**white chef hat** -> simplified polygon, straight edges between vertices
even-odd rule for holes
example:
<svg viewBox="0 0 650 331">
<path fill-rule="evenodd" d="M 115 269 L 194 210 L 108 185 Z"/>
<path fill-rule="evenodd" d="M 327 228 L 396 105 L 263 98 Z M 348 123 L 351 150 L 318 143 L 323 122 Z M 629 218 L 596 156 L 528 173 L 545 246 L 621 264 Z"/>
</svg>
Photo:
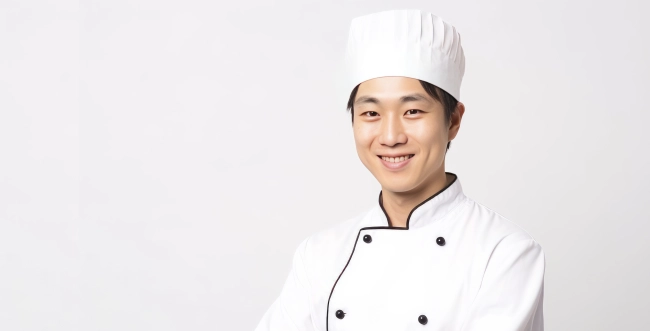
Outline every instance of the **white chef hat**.
<svg viewBox="0 0 650 331">
<path fill-rule="evenodd" d="M 346 104 L 354 87 L 367 80 L 385 76 L 403 76 L 423 80 L 439 87 L 459 100 L 461 82 L 464 74 L 465 62 L 460 36 L 455 27 L 430 13 L 413 9 L 383 11 L 356 17 L 351 22 L 344 61 L 343 86 L 343 96 Z"/>
</svg>

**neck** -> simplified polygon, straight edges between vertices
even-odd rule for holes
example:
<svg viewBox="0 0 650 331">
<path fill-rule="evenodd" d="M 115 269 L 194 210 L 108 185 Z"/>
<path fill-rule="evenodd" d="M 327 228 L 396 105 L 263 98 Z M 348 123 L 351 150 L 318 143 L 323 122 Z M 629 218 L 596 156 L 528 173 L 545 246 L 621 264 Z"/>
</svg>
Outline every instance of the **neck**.
<svg viewBox="0 0 650 331">
<path fill-rule="evenodd" d="M 390 226 L 397 227 L 406 228 L 408 217 L 410 213 L 416 206 L 429 197 L 443 189 L 451 181 L 452 177 L 447 175 L 443 168 L 440 173 L 432 174 L 432 178 L 425 184 L 418 188 L 405 192 L 394 192 L 387 190 L 382 187 L 382 204 L 390 222 Z"/>
</svg>

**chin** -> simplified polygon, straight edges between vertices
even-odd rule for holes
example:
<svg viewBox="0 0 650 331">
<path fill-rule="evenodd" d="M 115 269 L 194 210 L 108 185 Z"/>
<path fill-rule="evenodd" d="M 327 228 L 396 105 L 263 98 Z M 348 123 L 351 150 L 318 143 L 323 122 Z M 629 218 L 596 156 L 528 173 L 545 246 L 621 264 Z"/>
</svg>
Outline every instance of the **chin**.
<svg viewBox="0 0 650 331">
<path fill-rule="evenodd" d="M 394 192 L 406 192 L 410 191 L 414 189 L 416 185 L 410 180 L 402 180 L 399 178 L 392 178 L 388 179 L 384 178 L 385 179 L 379 180 L 381 187 L 387 191 Z"/>
</svg>

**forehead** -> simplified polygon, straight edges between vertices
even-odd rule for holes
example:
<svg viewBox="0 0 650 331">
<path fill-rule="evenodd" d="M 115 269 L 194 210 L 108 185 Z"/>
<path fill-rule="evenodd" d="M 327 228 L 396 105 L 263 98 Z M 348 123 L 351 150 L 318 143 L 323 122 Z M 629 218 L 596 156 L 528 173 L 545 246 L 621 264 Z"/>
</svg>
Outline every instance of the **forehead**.
<svg viewBox="0 0 650 331">
<path fill-rule="evenodd" d="M 435 102 L 425 90 L 419 80 L 413 78 L 398 76 L 387 76 L 371 79 L 363 82 L 359 85 L 354 102 L 356 107 L 365 104 L 398 103 L 419 101 L 429 103 Z"/>
</svg>

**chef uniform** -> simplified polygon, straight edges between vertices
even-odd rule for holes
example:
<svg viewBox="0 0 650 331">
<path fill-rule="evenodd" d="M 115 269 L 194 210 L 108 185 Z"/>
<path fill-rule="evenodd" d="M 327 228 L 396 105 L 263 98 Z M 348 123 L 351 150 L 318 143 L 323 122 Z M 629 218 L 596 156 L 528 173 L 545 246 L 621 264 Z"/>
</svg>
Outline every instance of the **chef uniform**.
<svg viewBox="0 0 650 331">
<path fill-rule="evenodd" d="M 259 322 L 256 331 L 414 331 L 418 330 L 501 331 L 542 331 L 545 258 L 541 246 L 522 228 L 499 214 L 466 196 L 457 175 L 446 171 L 449 184 L 411 209 L 405 227 L 393 227 L 382 203 L 382 191 L 373 207 L 357 216 L 310 235 L 299 244 L 293 256 L 292 267 L 280 293 Z M 394 10 L 367 15 L 353 20 L 348 48 L 348 62 L 357 66 L 349 69 L 352 87 L 370 78 L 397 75 L 425 79 L 457 97 L 464 68 L 464 60 L 459 36 L 453 27 L 434 15 L 416 10 Z M 376 61 L 374 70 L 363 60 L 367 50 L 384 51 L 375 55 L 384 58 L 384 62 Z M 424 63 L 442 59 L 443 63 Z"/>
</svg>

